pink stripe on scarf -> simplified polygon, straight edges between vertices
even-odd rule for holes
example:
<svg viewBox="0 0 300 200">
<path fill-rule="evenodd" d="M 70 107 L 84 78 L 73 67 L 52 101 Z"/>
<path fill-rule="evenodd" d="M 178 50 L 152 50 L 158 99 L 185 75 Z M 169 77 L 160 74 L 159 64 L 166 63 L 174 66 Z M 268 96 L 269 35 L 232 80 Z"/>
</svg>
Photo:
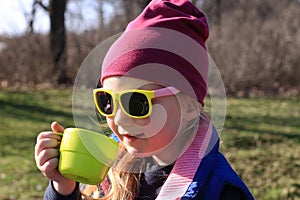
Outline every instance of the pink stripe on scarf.
<svg viewBox="0 0 300 200">
<path fill-rule="evenodd" d="M 174 167 L 162 188 L 156 200 L 175 200 L 180 199 L 184 195 L 192 181 L 197 170 L 201 162 L 203 157 L 204 157 L 212 135 L 212 126 L 208 118 L 201 118 L 199 127 L 196 135 L 193 142 L 190 146 L 176 162 Z"/>
</svg>

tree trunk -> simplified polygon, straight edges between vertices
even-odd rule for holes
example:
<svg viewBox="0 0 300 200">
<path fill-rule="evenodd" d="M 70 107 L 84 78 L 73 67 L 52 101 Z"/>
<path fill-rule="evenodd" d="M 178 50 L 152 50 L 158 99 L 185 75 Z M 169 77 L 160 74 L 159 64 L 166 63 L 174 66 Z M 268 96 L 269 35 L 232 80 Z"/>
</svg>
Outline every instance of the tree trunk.
<svg viewBox="0 0 300 200">
<path fill-rule="evenodd" d="M 128 22 L 132 20 L 148 5 L 151 0 L 134 0 L 136 1 L 128 0 L 123 0 L 123 4 L 125 11 L 125 15 Z"/>
<path fill-rule="evenodd" d="M 139 0 L 138 3 L 141 10 L 145 8 L 151 1 L 152 0 Z"/>
<path fill-rule="evenodd" d="M 66 0 L 51 0 L 49 5 L 50 23 L 50 47 L 52 55 L 53 64 L 54 64 L 53 68 L 54 80 L 57 84 L 60 84 L 67 83 L 69 80 L 66 73 L 66 58 L 67 60 L 66 51 L 66 39 L 65 20 Z"/>
<path fill-rule="evenodd" d="M 217 20 L 216 21 L 217 25 L 220 25 L 221 24 L 222 14 L 222 1 L 220 0 L 216 0 L 216 16 Z"/>
</svg>

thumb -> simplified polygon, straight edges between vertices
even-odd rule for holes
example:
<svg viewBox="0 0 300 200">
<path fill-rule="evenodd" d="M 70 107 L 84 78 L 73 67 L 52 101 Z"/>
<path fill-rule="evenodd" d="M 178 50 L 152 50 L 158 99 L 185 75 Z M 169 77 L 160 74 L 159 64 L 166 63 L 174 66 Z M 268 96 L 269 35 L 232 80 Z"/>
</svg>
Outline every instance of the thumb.
<svg viewBox="0 0 300 200">
<path fill-rule="evenodd" d="M 51 128 L 54 133 L 63 133 L 64 131 L 64 127 L 57 122 L 55 121 L 51 123 Z"/>
</svg>

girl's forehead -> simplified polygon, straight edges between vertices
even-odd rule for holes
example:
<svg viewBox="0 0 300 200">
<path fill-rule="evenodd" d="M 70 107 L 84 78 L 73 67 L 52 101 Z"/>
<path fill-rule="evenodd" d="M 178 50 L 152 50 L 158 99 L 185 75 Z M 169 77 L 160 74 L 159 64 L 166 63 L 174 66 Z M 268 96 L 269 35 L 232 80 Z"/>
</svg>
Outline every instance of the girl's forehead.
<svg viewBox="0 0 300 200">
<path fill-rule="evenodd" d="M 109 77 L 104 79 L 103 84 L 103 88 L 112 90 L 117 91 L 131 89 L 156 89 L 161 88 L 161 85 L 160 85 L 156 83 L 145 80 L 132 77 L 124 76 L 112 76 L 114 77 Z"/>
</svg>

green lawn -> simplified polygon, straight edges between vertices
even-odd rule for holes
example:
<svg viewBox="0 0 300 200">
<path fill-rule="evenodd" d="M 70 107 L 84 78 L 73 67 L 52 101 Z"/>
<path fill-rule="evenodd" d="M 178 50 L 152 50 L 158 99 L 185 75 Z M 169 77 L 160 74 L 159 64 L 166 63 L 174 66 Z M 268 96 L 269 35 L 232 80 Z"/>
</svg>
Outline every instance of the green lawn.
<svg viewBox="0 0 300 200">
<path fill-rule="evenodd" d="M 250 188 L 257 199 L 269 200 L 280 199 L 300 199 L 300 98 L 281 98 L 227 99 L 228 106 L 225 127 L 221 135 L 222 144 L 221 149 L 236 170 Z M 38 133 L 44 130 L 48 130 L 51 122 L 57 120 L 67 127 L 73 126 L 71 99 L 71 90 L 26 90 L 22 91 L 0 90 L 0 196 L 0 200 L 17 199 L 42 199 L 43 192 L 48 182 L 36 168 L 33 156 L 35 138 Z"/>
<path fill-rule="evenodd" d="M 0 94 L 0 149 L 0 199 L 42 199 L 43 191 L 48 182 L 37 169 L 34 160 L 34 153 L 35 138 L 40 131 L 49 130 L 51 121 L 57 120 L 67 126 L 72 126 L 73 122 L 71 109 L 71 92 L 66 90 L 53 90 L 37 91 L 28 90 L 24 91 L 1 91 Z"/>
<path fill-rule="evenodd" d="M 228 111 L 225 126 L 225 130 L 221 137 L 223 140 L 222 150 L 233 166 L 251 189 L 257 199 L 292 199 L 300 199 L 300 118 L 300 98 L 290 98 L 286 99 L 278 98 L 261 98 L 257 99 L 228 99 Z"/>
</svg>

